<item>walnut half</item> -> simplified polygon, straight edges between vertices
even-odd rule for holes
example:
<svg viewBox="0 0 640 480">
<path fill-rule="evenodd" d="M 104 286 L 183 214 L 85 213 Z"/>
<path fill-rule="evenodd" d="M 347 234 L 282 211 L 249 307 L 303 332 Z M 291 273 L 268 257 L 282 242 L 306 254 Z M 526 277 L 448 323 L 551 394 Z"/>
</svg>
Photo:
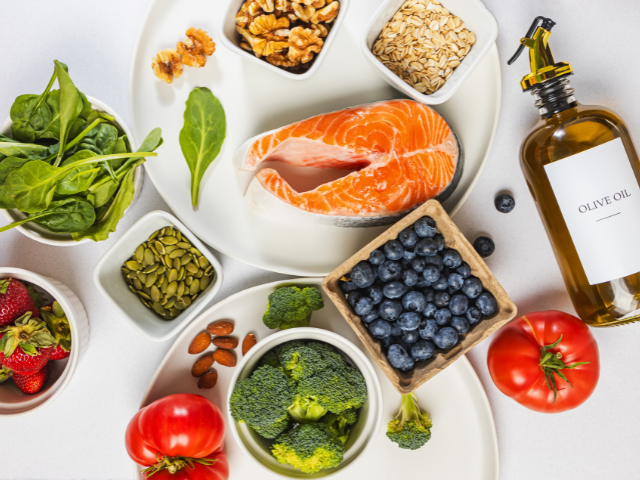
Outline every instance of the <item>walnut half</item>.
<svg viewBox="0 0 640 480">
<path fill-rule="evenodd" d="M 158 52 L 157 56 L 152 59 L 152 67 L 156 76 L 169 85 L 173 82 L 173 78 L 177 78 L 181 77 L 183 64 L 180 56 L 174 49 L 167 49 Z"/>
<path fill-rule="evenodd" d="M 215 50 L 215 44 L 209 35 L 204 30 L 191 27 L 186 32 L 187 37 L 184 42 L 177 42 L 177 52 L 182 56 L 182 60 L 185 65 L 198 68 L 205 66 L 207 60 L 207 56 L 211 56 Z"/>
<path fill-rule="evenodd" d="M 305 29 L 301 27 L 297 27 L 291 30 L 289 38 L 289 51 L 288 56 L 291 61 L 298 61 L 302 63 L 309 63 L 313 58 L 313 53 L 320 53 L 324 43 L 322 39 L 318 36 L 310 29 Z"/>
</svg>

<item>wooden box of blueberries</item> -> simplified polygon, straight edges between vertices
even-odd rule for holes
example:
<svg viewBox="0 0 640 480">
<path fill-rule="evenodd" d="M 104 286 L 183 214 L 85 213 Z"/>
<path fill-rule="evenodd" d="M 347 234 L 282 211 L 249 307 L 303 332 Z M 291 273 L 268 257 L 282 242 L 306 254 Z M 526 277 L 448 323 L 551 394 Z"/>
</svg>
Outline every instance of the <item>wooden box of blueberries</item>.
<svg viewBox="0 0 640 480">
<path fill-rule="evenodd" d="M 327 276 L 323 283 L 324 289 L 397 390 L 403 394 L 413 391 L 516 316 L 516 307 L 483 260 L 449 217 L 437 200 L 430 200 L 390 228 Z"/>
</svg>

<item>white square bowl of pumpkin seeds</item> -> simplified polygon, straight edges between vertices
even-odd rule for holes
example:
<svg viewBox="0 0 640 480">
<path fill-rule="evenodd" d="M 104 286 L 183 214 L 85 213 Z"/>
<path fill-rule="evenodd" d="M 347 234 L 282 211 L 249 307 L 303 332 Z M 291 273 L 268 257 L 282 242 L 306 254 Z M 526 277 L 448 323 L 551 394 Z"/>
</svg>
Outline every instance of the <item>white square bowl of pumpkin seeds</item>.
<svg viewBox="0 0 640 480">
<path fill-rule="evenodd" d="M 211 251 L 174 216 L 164 211 L 153 211 L 143 217 L 118 239 L 96 264 L 93 277 L 97 288 L 113 305 L 122 317 L 144 336 L 154 341 L 165 341 L 174 336 L 194 319 L 213 298 L 219 290 L 223 280 L 222 267 Z"/>
</svg>

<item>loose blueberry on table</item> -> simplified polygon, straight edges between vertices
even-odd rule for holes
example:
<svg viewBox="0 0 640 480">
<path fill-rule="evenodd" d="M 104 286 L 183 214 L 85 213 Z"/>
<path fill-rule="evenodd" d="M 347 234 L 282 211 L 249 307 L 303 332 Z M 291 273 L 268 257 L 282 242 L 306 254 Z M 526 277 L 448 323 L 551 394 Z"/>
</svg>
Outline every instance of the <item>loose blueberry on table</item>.
<svg viewBox="0 0 640 480">
<path fill-rule="evenodd" d="M 427 361 L 437 353 L 448 350 L 458 344 L 463 336 L 472 329 L 484 318 L 494 315 L 497 311 L 497 302 L 493 295 L 485 289 L 480 279 L 473 275 L 470 268 L 458 251 L 445 247 L 444 237 L 438 232 L 436 221 L 425 215 L 400 233 L 397 239 L 393 239 L 371 253 L 368 259 L 358 263 L 339 283 L 348 303 L 361 320 L 371 336 L 380 342 L 391 366 L 403 372 L 409 372 L 422 362 Z"/>
</svg>

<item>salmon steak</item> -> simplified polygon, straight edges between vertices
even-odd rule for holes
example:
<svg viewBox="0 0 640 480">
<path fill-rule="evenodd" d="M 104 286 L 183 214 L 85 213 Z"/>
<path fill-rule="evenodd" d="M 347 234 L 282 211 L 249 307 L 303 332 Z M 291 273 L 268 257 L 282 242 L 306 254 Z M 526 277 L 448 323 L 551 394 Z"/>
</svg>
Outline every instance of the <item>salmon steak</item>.
<svg viewBox="0 0 640 480">
<path fill-rule="evenodd" d="M 244 194 L 250 208 L 262 214 L 294 220 L 348 227 L 361 227 L 382 225 L 394 222 L 429 199 L 445 200 L 455 189 L 462 175 L 463 161 L 461 146 L 454 132 L 442 116 L 428 106 L 409 100 L 391 100 L 346 109 L 313 117 L 252 138 L 239 149 L 234 158 L 236 170 L 253 175 Z M 295 167 L 346 170 L 345 175 L 306 191 L 296 191 L 273 166 L 279 162 Z"/>
</svg>

